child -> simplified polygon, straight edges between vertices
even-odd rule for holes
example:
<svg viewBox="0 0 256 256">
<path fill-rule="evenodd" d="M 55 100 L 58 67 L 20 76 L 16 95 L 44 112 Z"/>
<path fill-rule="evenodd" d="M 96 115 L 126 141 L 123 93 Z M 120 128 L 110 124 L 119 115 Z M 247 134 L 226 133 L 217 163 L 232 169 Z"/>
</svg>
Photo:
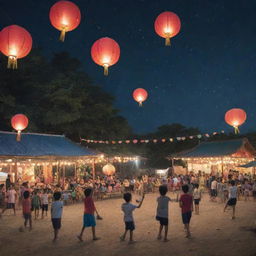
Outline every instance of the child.
<svg viewBox="0 0 256 256">
<path fill-rule="evenodd" d="M 195 214 L 198 215 L 199 215 L 199 205 L 201 198 L 201 193 L 199 189 L 199 185 L 197 184 L 195 184 L 195 188 L 193 194 L 195 209 Z"/>
<path fill-rule="evenodd" d="M 168 190 L 167 186 L 163 185 L 162 184 L 159 188 L 160 197 L 157 198 L 157 204 L 158 202 L 157 209 L 156 220 L 158 220 L 160 224 L 159 232 L 158 236 L 158 240 L 161 240 L 163 227 L 165 227 L 165 231 L 164 240 L 166 242 L 168 241 L 167 237 L 168 231 L 168 217 L 169 209 L 168 211 L 169 206 L 169 202 L 172 200 L 170 198 L 166 196 L 166 194 Z"/>
<path fill-rule="evenodd" d="M 32 212 L 33 210 L 35 211 L 34 214 L 35 212 L 34 216 L 35 220 L 39 217 L 40 203 L 40 198 L 37 193 L 37 189 L 36 191 L 35 189 L 34 194 L 32 197 Z"/>
<path fill-rule="evenodd" d="M 60 201 L 61 197 L 61 192 L 54 192 L 53 196 L 54 200 L 51 207 L 51 218 L 54 231 L 54 237 L 53 242 L 55 242 L 57 240 L 59 231 L 61 227 L 61 220 L 63 208 L 63 203 L 64 202 Z"/>
<path fill-rule="evenodd" d="M 99 240 L 98 236 L 97 238 L 96 235 L 95 229 L 96 223 L 94 213 L 96 212 L 98 219 L 102 219 L 101 218 L 98 213 L 94 204 L 93 197 L 92 199 L 93 193 L 93 189 L 91 188 L 86 188 L 84 192 L 85 197 L 84 202 L 84 208 L 83 225 L 80 235 L 77 236 L 77 237 L 82 243 L 83 239 L 82 238 L 84 230 L 86 227 L 90 227 L 92 228 L 93 240 Z"/>
<path fill-rule="evenodd" d="M 140 205 L 134 205 L 130 203 L 132 199 L 132 197 L 131 193 L 128 192 L 123 195 L 123 199 L 125 200 L 125 203 L 123 203 L 121 208 L 124 213 L 125 231 L 123 235 L 120 238 L 121 241 L 124 241 L 126 237 L 128 230 L 130 231 L 130 243 L 132 243 L 134 242 L 133 237 L 133 230 L 135 230 L 135 226 L 133 216 L 133 212 L 136 208 L 140 208 L 143 202 L 145 195 L 146 194 L 143 194 L 142 199 L 139 204 Z"/>
<path fill-rule="evenodd" d="M 182 211 L 182 219 L 187 235 L 186 233 L 186 238 L 190 238 L 191 236 L 190 230 L 190 226 L 189 226 L 192 213 L 193 209 L 193 199 L 191 195 L 189 194 L 188 193 L 189 189 L 188 185 L 183 185 L 182 188 L 182 190 L 184 194 L 182 194 L 179 201 L 180 201 L 180 207 Z"/>
<path fill-rule="evenodd" d="M 48 209 L 48 205 L 49 201 L 48 203 L 49 199 L 48 201 L 49 195 L 48 197 L 47 189 L 44 189 L 44 191 L 41 197 L 42 203 L 42 220 L 44 217 L 44 211 L 46 215 L 47 218 Z"/>
<path fill-rule="evenodd" d="M 26 228 L 28 220 L 29 222 L 29 230 L 32 230 L 32 225 L 31 210 L 31 206 L 30 193 L 29 191 L 25 191 L 23 194 L 23 199 L 22 203 L 23 215 L 25 220 L 24 223 L 24 227 Z"/>
<path fill-rule="evenodd" d="M 233 180 L 231 180 L 231 187 L 229 189 L 229 199 L 224 208 L 224 213 L 226 209 L 229 205 L 230 206 L 233 208 L 233 212 L 232 219 L 235 219 L 235 208 L 237 201 L 237 192 L 238 194 L 237 186 L 235 186 L 235 181 Z"/>
</svg>

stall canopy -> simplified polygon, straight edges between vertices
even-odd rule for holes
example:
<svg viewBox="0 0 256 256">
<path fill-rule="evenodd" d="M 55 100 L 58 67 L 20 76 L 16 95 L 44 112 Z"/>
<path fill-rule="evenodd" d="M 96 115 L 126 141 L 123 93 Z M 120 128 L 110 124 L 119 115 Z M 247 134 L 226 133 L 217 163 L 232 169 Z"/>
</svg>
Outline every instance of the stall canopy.
<svg viewBox="0 0 256 256">
<path fill-rule="evenodd" d="M 246 164 L 242 165 L 241 165 L 238 167 L 247 168 L 256 167 L 256 161 L 252 161 Z"/>
<path fill-rule="evenodd" d="M 171 157 L 178 158 L 205 158 L 228 157 L 249 158 L 255 156 L 256 151 L 250 143 L 246 137 L 242 139 L 230 140 L 226 141 L 222 141 L 204 142 L 200 144 L 194 148 L 188 151 L 184 151 L 176 154 Z"/>
<path fill-rule="evenodd" d="M 68 139 L 63 135 L 50 135 L 46 134 L 26 133 L 22 134 L 21 141 L 19 142 L 16 141 L 16 133 L 8 132 L 0 132 L 0 157 L 40 157 L 44 156 L 63 157 L 77 157 L 88 156 L 92 157 L 97 155 L 97 153 L 91 150 L 85 148 L 73 142 Z"/>
</svg>

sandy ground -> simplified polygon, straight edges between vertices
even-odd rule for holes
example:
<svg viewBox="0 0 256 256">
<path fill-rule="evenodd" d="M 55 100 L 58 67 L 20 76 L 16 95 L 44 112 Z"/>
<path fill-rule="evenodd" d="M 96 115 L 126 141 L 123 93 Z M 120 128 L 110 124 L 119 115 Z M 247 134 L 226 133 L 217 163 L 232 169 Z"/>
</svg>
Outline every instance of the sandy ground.
<svg viewBox="0 0 256 256">
<path fill-rule="evenodd" d="M 169 242 L 163 242 L 156 239 L 158 228 L 158 223 L 155 219 L 156 198 L 157 194 L 147 195 L 141 209 L 136 209 L 135 216 L 136 227 L 135 234 L 135 239 L 137 243 L 130 245 L 126 242 L 120 242 L 119 237 L 123 230 L 124 226 L 122 220 L 123 215 L 120 209 L 122 199 L 115 199 L 100 201 L 96 202 L 96 206 L 104 219 L 97 222 L 97 235 L 102 239 L 93 243 L 90 229 L 87 229 L 84 234 L 85 242 L 78 242 L 76 236 L 79 232 L 81 228 L 83 211 L 83 204 L 78 204 L 64 207 L 62 223 L 62 227 L 59 240 L 54 245 L 52 242 L 52 230 L 50 218 L 39 220 L 33 222 L 34 227 L 32 231 L 19 232 L 19 228 L 23 222 L 20 210 L 16 217 L 11 215 L 11 212 L 6 212 L 0 222 L 0 256 L 24 255 L 53 256 L 66 255 L 70 256 L 79 255 L 95 255 L 99 256 L 132 255 L 160 255 L 162 254 L 180 256 L 218 256 L 222 255 L 229 256 L 256 256 L 256 234 L 251 229 L 255 227 L 256 215 L 256 202 L 247 202 L 239 201 L 237 207 L 237 219 L 231 220 L 231 211 L 223 213 L 223 204 L 209 202 L 208 196 L 204 197 L 201 203 L 201 210 L 200 215 L 193 215 L 191 223 L 192 239 L 186 239 L 184 233 L 178 203 L 172 201 L 170 208 Z"/>
</svg>

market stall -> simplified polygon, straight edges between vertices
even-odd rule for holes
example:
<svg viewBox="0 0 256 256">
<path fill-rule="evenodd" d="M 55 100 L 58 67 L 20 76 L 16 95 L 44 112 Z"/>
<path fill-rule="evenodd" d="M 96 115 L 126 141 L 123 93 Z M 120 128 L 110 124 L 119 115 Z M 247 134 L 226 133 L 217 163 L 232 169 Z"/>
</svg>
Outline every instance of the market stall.
<svg viewBox="0 0 256 256">
<path fill-rule="evenodd" d="M 196 173 L 200 171 L 207 173 L 222 173 L 226 176 L 230 170 L 237 170 L 241 172 L 245 172 L 243 168 L 238 166 L 244 165 L 254 160 L 256 153 L 255 149 L 250 143 L 247 138 L 242 138 L 244 139 L 239 139 L 222 141 L 204 142 L 200 144 L 194 148 L 188 151 L 178 153 L 169 157 L 171 159 L 181 159 L 187 163 L 187 172 L 191 171 Z M 252 172 L 252 170 L 247 169 L 249 172 Z"/>
</svg>

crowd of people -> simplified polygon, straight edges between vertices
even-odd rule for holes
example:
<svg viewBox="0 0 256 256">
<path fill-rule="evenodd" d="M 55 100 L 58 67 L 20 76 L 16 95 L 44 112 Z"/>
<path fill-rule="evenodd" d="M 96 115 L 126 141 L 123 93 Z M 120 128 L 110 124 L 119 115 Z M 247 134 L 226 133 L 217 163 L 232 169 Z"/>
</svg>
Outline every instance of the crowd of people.
<svg viewBox="0 0 256 256">
<path fill-rule="evenodd" d="M 199 214 L 199 207 L 201 199 L 204 194 L 209 193 L 211 202 L 218 202 L 224 204 L 224 212 L 229 206 L 233 208 L 232 215 L 233 220 L 235 217 L 235 207 L 238 200 L 252 200 L 256 201 L 256 181 L 255 177 L 249 174 L 244 174 L 232 171 L 225 177 L 218 173 L 213 175 L 206 174 L 199 171 L 197 174 L 191 172 L 186 175 L 173 175 L 168 177 L 162 178 L 146 175 L 139 177 L 122 180 L 115 176 L 97 177 L 94 181 L 91 177 L 78 180 L 73 178 L 67 178 L 60 184 L 47 184 L 41 183 L 30 184 L 28 181 L 21 184 L 15 184 L 11 183 L 9 175 L 4 185 L 3 183 L 0 187 L 0 203 L 2 210 L 0 217 L 10 208 L 16 216 L 16 209 L 22 209 L 24 220 L 24 228 L 19 228 L 22 232 L 29 224 L 29 229 L 32 230 L 32 218 L 37 219 L 47 217 L 49 205 L 51 209 L 51 218 L 54 231 L 54 237 L 53 242 L 57 240 L 59 231 L 61 227 L 61 218 L 64 205 L 72 204 L 80 201 L 84 201 L 84 210 L 83 225 L 80 233 L 77 237 L 81 242 L 83 239 L 83 234 L 86 227 L 92 227 L 93 240 L 97 240 L 95 228 L 96 224 L 94 213 L 96 213 L 97 219 L 102 219 L 95 207 L 94 201 L 103 199 L 106 194 L 116 193 L 123 197 L 125 203 L 122 204 L 121 208 L 124 213 L 125 230 L 124 234 L 120 237 L 121 241 L 125 240 L 128 230 L 130 234 L 129 242 L 133 243 L 133 233 L 135 226 L 132 212 L 142 206 L 145 194 L 150 193 L 159 192 L 160 195 L 157 200 L 156 220 L 160 223 L 158 239 L 162 239 L 162 232 L 164 228 L 164 241 L 168 241 L 168 206 L 170 201 L 178 201 L 180 206 L 183 224 L 186 231 L 186 238 L 191 236 L 189 223 L 192 215 L 192 212 L 195 208 L 195 214 Z M 137 205 L 131 203 L 133 194 L 141 195 L 141 200 L 139 200 Z M 168 192 L 171 197 L 165 196 Z"/>
</svg>

